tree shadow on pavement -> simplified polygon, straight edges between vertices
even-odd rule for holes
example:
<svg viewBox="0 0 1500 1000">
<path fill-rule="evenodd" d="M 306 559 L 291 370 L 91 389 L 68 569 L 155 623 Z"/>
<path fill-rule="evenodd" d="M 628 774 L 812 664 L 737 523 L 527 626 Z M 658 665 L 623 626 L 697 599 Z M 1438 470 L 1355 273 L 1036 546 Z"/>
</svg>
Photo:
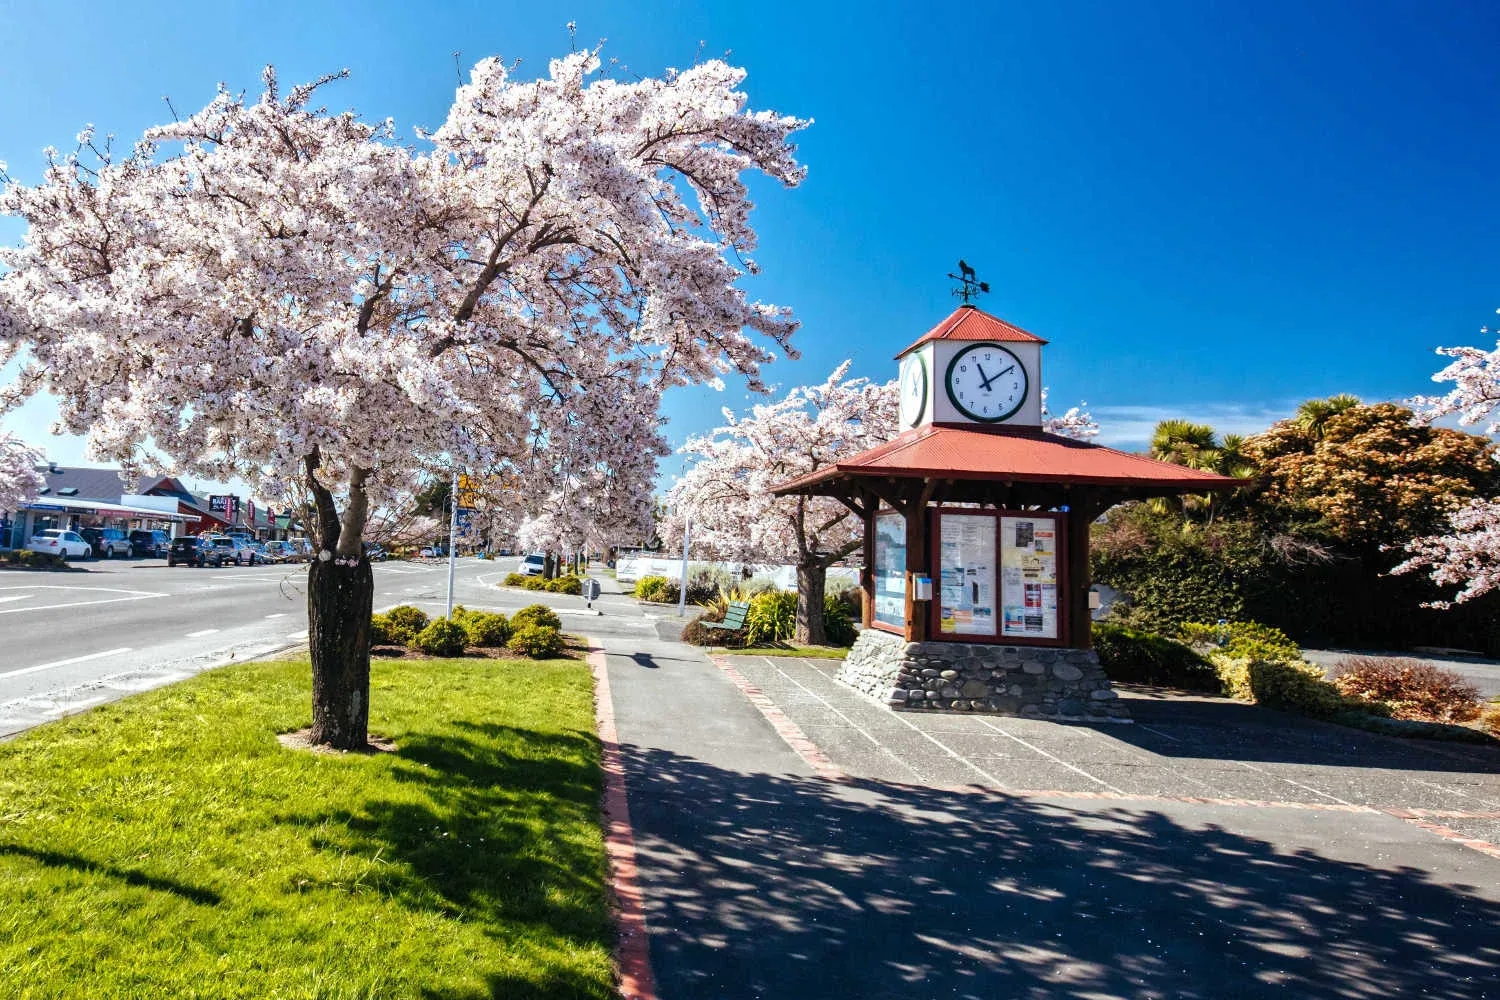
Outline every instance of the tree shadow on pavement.
<svg viewBox="0 0 1500 1000">
<path fill-rule="evenodd" d="M 1404 840 L 1428 836 L 1385 816 L 1300 810 L 1227 810 L 1198 806 L 1062 801 L 937 791 L 865 780 L 842 781 L 730 771 L 664 751 L 626 747 L 627 780 L 656 974 L 662 997 L 889 998 L 1311 997 L 1364 998 L 1422 995 L 1461 999 L 1500 996 L 1500 896 L 1492 889 L 1500 864 L 1432 839 L 1411 850 L 1483 873 L 1488 890 L 1439 882 L 1419 868 L 1340 859 L 1372 839 L 1391 838 L 1380 850 L 1399 859 Z M 1295 849 L 1213 824 L 1232 816 L 1236 827 L 1304 845 Z"/>
</svg>

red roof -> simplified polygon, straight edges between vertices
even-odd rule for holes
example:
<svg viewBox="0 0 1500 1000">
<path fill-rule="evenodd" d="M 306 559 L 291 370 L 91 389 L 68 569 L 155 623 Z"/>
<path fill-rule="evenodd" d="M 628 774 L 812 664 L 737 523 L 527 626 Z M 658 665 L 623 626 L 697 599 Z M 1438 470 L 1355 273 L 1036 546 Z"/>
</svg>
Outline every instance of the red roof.
<svg viewBox="0 0 1500 1000">
<path fill-rule="evenodd" d="M 899 358 L 925 343 L 938 340 L 1013 342 L 1045 344 L 1045 340 L 969 304 L 960 307 L 895 357 Z"/>
<path fill-rule="evenodd" d="M 868 476 L 1028 482 L 1174 489 L 1188 491 L 1234 488 L 1246 485 L 1244 481 L 1042 432 L 978 430 L 950 425 L 931 424 L 904 432 L 891 441 L 774 488 L 777 494 L 803 491 L 808 487 L 837 479 Z"/>
</svg>

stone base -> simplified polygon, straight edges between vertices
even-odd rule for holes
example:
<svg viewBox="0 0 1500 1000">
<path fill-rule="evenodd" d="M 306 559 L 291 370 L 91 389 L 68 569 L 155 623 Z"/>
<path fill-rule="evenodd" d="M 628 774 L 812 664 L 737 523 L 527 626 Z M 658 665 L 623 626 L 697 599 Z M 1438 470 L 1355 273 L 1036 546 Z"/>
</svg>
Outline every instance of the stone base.
<svg viewBox="0 0 1500 1000">
<path fill-rule="evenodd" d="M 943 642 L 908 643 L 900 636 L 870 628 L 864 629 L 836 675 L 841 681 L 897 710 L 970 712 L 1076 721 L 1130 721 L 1128 709 L 1117 697 L 1091 649 Z"/>
</svg>

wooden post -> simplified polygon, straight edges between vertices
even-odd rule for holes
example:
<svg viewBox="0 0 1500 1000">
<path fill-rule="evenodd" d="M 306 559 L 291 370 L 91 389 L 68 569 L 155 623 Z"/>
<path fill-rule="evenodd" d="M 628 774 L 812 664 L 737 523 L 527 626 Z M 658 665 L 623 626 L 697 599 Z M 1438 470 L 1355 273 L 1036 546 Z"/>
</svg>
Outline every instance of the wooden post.
<svg viewBox="0 0 1500 1000">
<path fill-rule="evenodd" d="M 1067 645 L 1076 648 L 1091 648 L 1091 615 L 1089 606 L 1090 574 L 1089 544 L 1090 526 L 1095 515 L 1093 498 L 1086 496 L 1074 496 L 1066 517 L 1066 571 Z"/>
<path fill-rule="evenodd" d="M 878 507 L 878 501 L 872 498 L 867 500 L 866 512 L 863 517 L 863 568 L 861 574 L 861 585 L 863 593 L 862 608 L 863 627 L 872 629 L 874 622 L 875 578 L 873 566 L 874 556 L 875 518 Z"/>
<path fill-rule="evenodd" d="M 915 576 L 932 574 L 930 538 L 931 520 L 928 504 L 938 483 L 934 479 L 924 482 L 905 510 L 906 532 L 906 638 L 908 642 L 923 642 L 928 639 L 931 601 L 915 601 Z M 936 593 L 937 583 L 935 579 L 933 586 Z"/>
</svg>

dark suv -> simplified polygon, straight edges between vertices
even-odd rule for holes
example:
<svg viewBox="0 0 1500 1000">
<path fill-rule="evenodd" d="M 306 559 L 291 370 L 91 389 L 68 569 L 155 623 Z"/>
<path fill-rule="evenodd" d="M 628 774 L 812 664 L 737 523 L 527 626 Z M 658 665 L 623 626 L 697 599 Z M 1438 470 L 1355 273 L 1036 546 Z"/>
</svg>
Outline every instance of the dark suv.
<svg viewBox="0 0 1500 1000">
<path fill-rule="evenodd" d="M 103 558 L 111 558 L 117 555 L 128 556 L 132 554 L 132 546 L 124 531 L 117 528 L 102 528 L 86 527 L 79 532 L 92 547 L 96 556 Z"/>
<path fill-rule="evenodd" d="M 215 547 L 211 541 L 205 538 L 191 537 L 180 537 L 172 540 L 167 557 L 169 567 L 174 567 L 179 564 L 201 567 L 207 565 L 222 566 L 224 561 L 224 550 Z"/>
<path fill-rule="evenodd" d="M 130 532 L 129 539 L 133 555 L 145 557 L 163 557 L 167 555 L 170 548 L 170 540 L 165 532 L 160 530 L 137 529 Z"/>
</svg>

